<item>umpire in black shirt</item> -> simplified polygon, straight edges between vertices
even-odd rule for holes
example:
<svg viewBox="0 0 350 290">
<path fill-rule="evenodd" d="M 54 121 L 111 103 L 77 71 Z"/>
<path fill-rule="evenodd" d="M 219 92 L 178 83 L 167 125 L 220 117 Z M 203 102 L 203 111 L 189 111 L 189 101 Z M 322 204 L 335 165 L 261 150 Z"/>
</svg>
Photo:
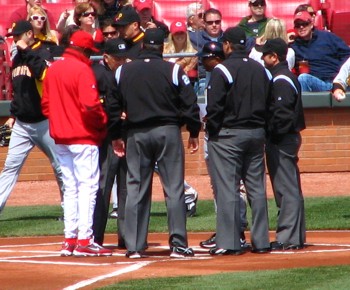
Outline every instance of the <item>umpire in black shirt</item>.
<svg viewBox="0 0 350 290">
<path fill-rule="evenodd" d="M 123 110 L 126 114 L 127 139 L 126 146 L 126 154 L 128 170 L 127 177 L 127 192 L 125 224 L 125 240 L 127 251 L 126 256 L 130 258 L 141 258 L 147 246 L 148 227 L 150 215 L 152 180 L 155 162 L 158 164 L 160 178 L 164 188 L 168 217 L 170 256 L 175 258 L 179 257 L 194 256 L 193 250 L 188 245 L 186 226 L 186 208 L 184 196 L 184 151 L 181 133 L 181 126 L 185 124 L 190 134 L 188 145 L 192 153 L 198 151 L 198 137 L 201 126 L 197 99 L 188 77 L 180 66 L 163 60 L 162 56 L 164 37 L 164 32 L 158 28 L 146 29 L 143 44 L 143 48 L 138 58 L 118 68 L 116 72 L 116 79 L 118 86 L 118 95 L 111 107 L 111 117 L 114 150 L 118 156 L 123 156 L 125 144 L 120 137 L 120 117 Z"/>
<path fill-rule="evenodd" d="M 264 150 L 265 140 L 265 128 L 270 85 L 270 80 L 264 68 L 257 62 L 249 58 L 245 49 L 246 37 L 243 29 L 236 27 L 226 29 L 224 33 L 223 49 L 227 58 L 222 63 L 217 65 L 212 72 L 208 87 L 207 121 L 206 126 L 209 136 L 208 146 L 209 152 L 209 163 L 217 204 L 217 224 L 216 247 L 210 250 L 211 255 L 237 255 L 242 254 L 240 239 L 241 220 L 240 215 L 240 180 L 243 180 L 246 187 L 248 200 L 252 210 L 251 240 L 253 253 L 266 253 L 270 250 L 268 231 L 268 217 L 265 178 Z"/>
<path fill-rule="evenodd" d="M 299 159 L 298 154 L 302 142 L 300 133 L 305 127 L 305 123 L 301 95 L 301 88 L 297 78 L 288 68 L 286 58 L 288 47 L 285 41 L 279 38 L 269 40 L 261 47 L 256 48 L 263 53 L 262 59 L 264 60 L 265 65 L 270 71 L 273 77 L 273 87 L 269 111 L 268 126 L 268 136 L 266 148 L 266 156 L 267 164 L 275 198 L 276 204 L 279 210 L 276 233 L 276 241 L 271 243 L 271 250 L 291 250 L 300 249 L 304 247 L 306 235 L 305 224 L 304 201 L 301 188 L 299 168 L 297 164 Z"/>
</svg>

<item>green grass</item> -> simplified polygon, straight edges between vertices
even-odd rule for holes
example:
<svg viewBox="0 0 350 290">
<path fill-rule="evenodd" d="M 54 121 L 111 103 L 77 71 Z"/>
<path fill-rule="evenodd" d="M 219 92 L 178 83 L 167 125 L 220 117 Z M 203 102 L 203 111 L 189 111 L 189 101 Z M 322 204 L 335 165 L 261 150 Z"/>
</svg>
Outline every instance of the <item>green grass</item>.
<svg viewBox="0 0 350 290">
<path fill-rule="evenodd" d="M 0 237 L 20 236 L 63 235 L 63 223 L 55 219 L 62 214 L 60 206 L 39 206 L 13 207 L 7 206 L 0 217 Z M 333 229 L 350 229 L 350 198 L 346 197 L 321 197 L 317 198 L 305 198 L 306 223 L 308 230 Z M 197 207 L 197 215 L 188 219 L 187 225 L 188 231 L 194 232 L 215 230 L 215 214 L 213 201 L 203 201 L 199 200 Z M 167 232 L 167 227 L 166 210 L 164 202 L 156 202 L 152 204 L 151 218 L 149 232 Z M 275 230 L 277 211 L 274 200 L 270 199 L 268 202 L 269 210 L 269 222 L 271 230 Z M 109 219 L 107 226 L 107 233 L 116 233 L 116 220 Z M 250 222 L 251 213 L 248 207 L 248 219 Z"/>
<path fill-rule="evenodd" d="M 306 268 L 267 271 L 260 271 L 225 273 L 217 275 L 197 276 L 135 280 L 123 282 L 100 289 L 217 289 L 243 289 L 252 290 L 257 289 L 261 290 L 270 289 L 282 290 L 307 289 L 313 290 L 350 289 L 350 266 Z M 7 206 L 0 217 L 0 237 L 23 236 L 63 235 L 63 223 L 55 219 L 62 214 L 60 206 L 39 206 L 13 207 Z M 350 229 L 350 197 L 320 197 L 318 198 L 305 198 L 306 225 L 308 230 L 345 229 Z M 189 232 L 207 231 L 211 232 L 215 230 L 215 215 L 213 201 L 198 201 L 197 216 L 188 219 L 187 227 Z M 150 232 L 167 232 L 166 210 L 164 202 L 154 202 L 152 208 L 150 226 Z M 274 200 L 268 200 L 270 229 L 275 230 L 277 212 Z M 116 220 L 109 219 L 106 233 L 116 233 Z M 248 220 L 252 214 L 248 207 Z"/>
<path fill-rule="evenodd" d="M 331 290 L 335 289 L 340 290 L 344 289 L 349 289 L 350 281 L 349 273 L 350 266 L 337 266 L 333 267 L 302 268 L 294 269 L 259 271 L 229 273 L 214 275 L 167 278 L 143 279 L 133 280 L 122 282 L 108 287 L 98 288 L 101 289 L 135 289 L 139 290 L 152 289 L 160 289 L 164 290 L 171 289 L 206 289 L 235 290 L 233 289 L 248 290 L 301 290 L 307 289 L 312 290 Z"/>
</svg>

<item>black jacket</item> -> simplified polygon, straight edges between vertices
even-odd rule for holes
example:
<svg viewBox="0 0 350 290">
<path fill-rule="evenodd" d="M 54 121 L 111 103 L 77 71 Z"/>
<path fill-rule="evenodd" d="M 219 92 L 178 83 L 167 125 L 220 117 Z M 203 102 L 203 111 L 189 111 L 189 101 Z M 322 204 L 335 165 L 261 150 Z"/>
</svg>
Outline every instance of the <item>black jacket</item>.
<svg viewBox="0 0 350 290">
<path fill-rule="evenodd" d="M 32 123 L 39 122 L 45 120 L 46 118 L 42 113 L 41 106 L 42 82 L 45 75 L 48 64 L 46 60 L 50 60 L 51 56 L 47 49 L 43 47 L 39 40 L 32 45 L 24 50 L 18 50 L 18 51 L 13 60 L 12 71 L 12 81 L 14 94 L 10 110 L 11 114 L 21 121 L 23 122 Z"/>
<path fill-rule="evenodd" d="M 197 137 L 199 133 L 201 125 L 199 117 L 199 108 L 197 104 L 197 98 L 189 79 L 180 66 L 163 60 L 161 53 L 154 52 L 142 51 L 139 57 L 131 62 L 125 64 L 117 69 L 116 76 L 118 87 L 118 97 L 113 99 L 109 109 L 111 113 L 110 120 L 114 139 L 120 138 L 120 113 L 125 110 L 127 117 L 126 122 L 127 128 L 132 128 L 151 127 L 175 124 L 179 126 L 186 124 L 191 137 Z"/>
<path fill-rule="evenodd" d="M 271 103 L 269 108 L 268 127 L 268 135 L 273 139 L 279 139 L 279 136 L 288 133 L 297 133 L 304 129 L 305 129 L 305 122 L 301 94 L 301 88 L 296 76 L 288 69 L 288 63 L 284 61 L 271 68 L 270 70 L 273 77 L 273 82 L 271 98 Z"/>
<path fill-rule="evenodd" d="M 216 66 L 212 73 L 208 88 L 207 122 L 206 127 L 210 137 L 216 137 L 222 128 L 239 129 L 265 128 L 267 112 L 270 89 L 270 80 L 268 75 L 270 75 L 261 64 L 249 58 L 245 51 L 234 51 L 223 63 Z"/>
</svg>

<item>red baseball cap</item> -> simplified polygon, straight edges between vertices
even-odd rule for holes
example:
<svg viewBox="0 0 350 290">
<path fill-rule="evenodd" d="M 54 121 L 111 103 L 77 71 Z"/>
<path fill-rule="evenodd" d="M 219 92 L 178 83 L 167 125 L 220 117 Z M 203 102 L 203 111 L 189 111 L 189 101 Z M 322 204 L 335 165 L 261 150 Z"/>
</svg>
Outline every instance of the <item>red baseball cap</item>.
<svg viewBox="0 0 350 290">
<path fill-rule="evenodd" d="M 138 12 L 142 11 L 144 9 L 152 9 L 153 7 L 153 0 L 134 0 L 133 5 Z"/>
<path fill-rule="evenodd" d="M 79 31 L 74 32 L 70 39 L 70 45 L 71 45 L 86 49 L 89 49 L 95 52 L 99 52 L 99 51 L 94 45 L 94 43 L 92 35 L 87 32 L 81 30 L 77 30 Z"/>
<path fill-rule="evenodd" d="M 180 32 L 186 32 L 187 30 L 187 28 L 185 22 L 180 20 L 179 20 L 172 22 L 170 28 L 171 35 L 172 34 L 174 34 Z"/>
<path fill-rule="evenodd" d="M 297 13 L 296 13 L 294 17 L 294 22 L 298 20 L 305 21 L 305 22 L 310 21 L 312 21 L 312 17 L 309 12 L 305 11 L 301 11 Z"/>
</svg>

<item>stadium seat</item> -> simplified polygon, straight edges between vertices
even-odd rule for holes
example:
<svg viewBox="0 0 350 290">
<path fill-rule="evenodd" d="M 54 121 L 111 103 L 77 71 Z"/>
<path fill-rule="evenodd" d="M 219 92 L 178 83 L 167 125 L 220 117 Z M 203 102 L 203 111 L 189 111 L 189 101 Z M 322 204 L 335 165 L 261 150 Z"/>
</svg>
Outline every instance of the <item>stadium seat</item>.
<svg viewBox="0 0 350 290">
<path fill-rule="evenodd" d="M 332 32 L 343 39 L 349 46 L 350 44 L 350 32 L 349 34 L 350 28 L 350 7 L 347 12 L 339 11 L 333 11 L 332 13 L 330 25 L 329 27 L 331 31 Z"/>
<path fill-rule="evenodd" d="M 46 3 L 42 6 L 48 11 L 52 14 L 55 21 L 54 25 L 53 26 L 50 22 L 51 29 L 56 29 L 56 26 L 61 13 L 67 9 L 69 10 L 72 9 L 72 4 L 71 2 L 67 3 L 63 3 L 59 2 L 60 3 Z"/>
</svg>

